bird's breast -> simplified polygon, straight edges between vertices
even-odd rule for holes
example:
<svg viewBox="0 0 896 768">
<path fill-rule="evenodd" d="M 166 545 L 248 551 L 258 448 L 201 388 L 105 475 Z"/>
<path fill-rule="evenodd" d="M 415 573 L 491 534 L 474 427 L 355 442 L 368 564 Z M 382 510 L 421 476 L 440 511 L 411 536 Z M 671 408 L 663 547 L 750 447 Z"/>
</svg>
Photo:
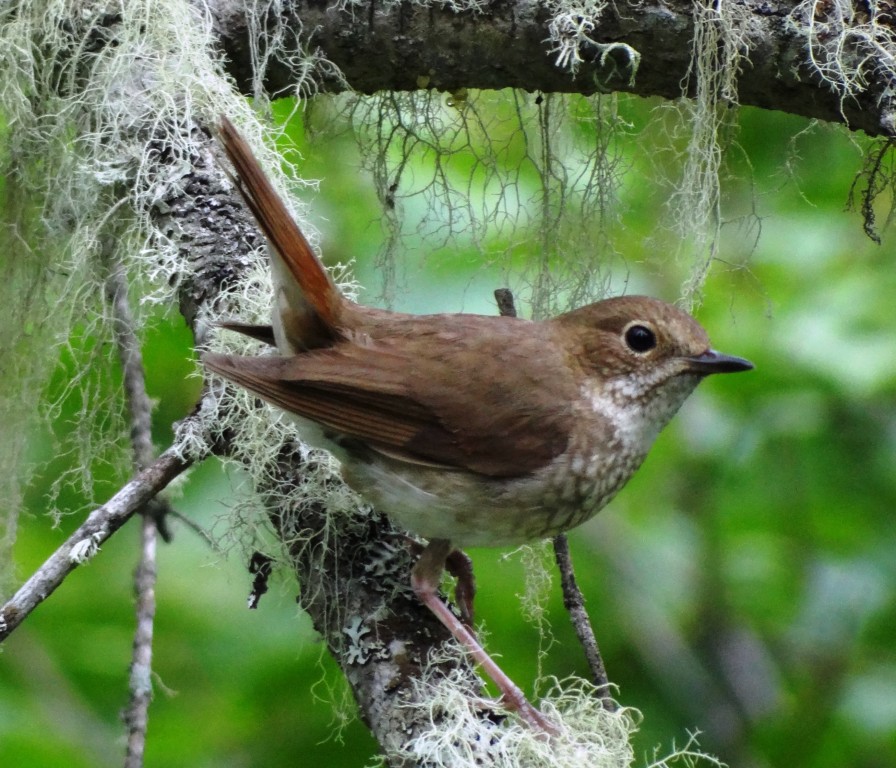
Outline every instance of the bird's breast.
<svg viewBox="0 0 896 768">
<path fill-rule="evenodd" d="M 425 538 L 442 538 L 450 540 L 457 546 L 498 546 L 515 545 L 553 536 L 577 526 L 596 514 L 618 492 L 638 466 L 643 456 L 612 450 L 618 443 L 604 439 L 600 450 L 595 449 L 595 439 L 571 439 L 568 449 L 537 470 L 514 477 L 491 477 L 464 470 L 411 464 L 373 451 L 366 451 L 343 460 L 343 476 L 349 485 L 374 506 L 385 512 L 399 525 Z"/>
</svg>

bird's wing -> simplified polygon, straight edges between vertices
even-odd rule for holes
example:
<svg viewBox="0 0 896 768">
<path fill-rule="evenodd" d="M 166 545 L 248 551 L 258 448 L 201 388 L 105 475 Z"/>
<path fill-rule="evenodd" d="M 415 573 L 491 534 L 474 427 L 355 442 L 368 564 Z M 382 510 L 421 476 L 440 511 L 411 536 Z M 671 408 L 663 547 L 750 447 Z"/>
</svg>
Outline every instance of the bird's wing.
<svg viewBox="0 0 896 768">
<path fill-rule="evenodd" d="M 496 344 L 494 352 L 464 374 L 458 373 L 458 350 L 453 347 L 411 356 L 389 347 L 344 344 L 291 357 L 241 357 L 206 354 L 203 359 L 208 368 L 277 406 L 317 422 L 339 434 L 353 438 L 392 457 L 414 463 L 436 464 L 496 477 L 516 476 L 542 467 L 566 448 L 573 417 L 571 406 L 573 393 L 553 382 L 554 377 L 533 372 L 528 364 L 532 350 L 508 349 Z"/>
</svg>

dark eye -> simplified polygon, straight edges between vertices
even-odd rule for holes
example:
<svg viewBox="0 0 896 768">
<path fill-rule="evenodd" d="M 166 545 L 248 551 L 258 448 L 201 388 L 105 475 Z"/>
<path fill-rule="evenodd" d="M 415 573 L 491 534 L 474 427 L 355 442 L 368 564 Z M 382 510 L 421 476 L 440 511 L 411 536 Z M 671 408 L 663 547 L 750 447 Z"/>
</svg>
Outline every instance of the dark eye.
<svg viewBox="0 0 896 768">
<path fill-rule="evenodd" d="M 657 341 L 655 333 L 649 328 L 643 325 L 635 324 L 628 328 L 625 332 L 624 336 L 627 346 L 633 351 L 637 353 L 644 353 L 656 347 Z"/>
</svg>

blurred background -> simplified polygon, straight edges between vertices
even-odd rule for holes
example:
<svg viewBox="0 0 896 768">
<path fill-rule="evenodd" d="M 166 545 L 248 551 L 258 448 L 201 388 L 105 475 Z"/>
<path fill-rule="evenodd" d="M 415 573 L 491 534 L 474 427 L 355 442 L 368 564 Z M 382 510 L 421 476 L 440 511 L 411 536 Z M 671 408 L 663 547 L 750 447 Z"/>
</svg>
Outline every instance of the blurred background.
<svg viewBox="0 0 896 768">
<path fill-rule="evenodd" d="M 751 359 L 755 372 L 705 381 L 667 429 L 637 476 L 606 510 L 569 536 L 577 572 L 618 700 L 644 714 L 635 748 L 643 766 L 700 731 L 700 746 L 730 765 L 875 768 L 896 765 L 896 291 L 891 232 L 879 246 L 865 235 L 859 213 L 847 209 L 852 182 L 871 143 L 862 137 L 778 113 L 741 108 L 722 172 L 722 235 L 696 313 L 719 350 Z M 296 585 L 283 573 L 256 612 L 247 610 L 246 551 L 223 533 L 244 479 L 209 460 L 181 482 L 175 508 L 211 533 L 216 546 L 174 520 L 174 542 L 159 549 L 154 684 L 147 752 L 147 766 L 363 766 L 377 753 L 334 666 L 295 604 Z M 0 659 L 0 763 L 6 766 L 110 766 L 120 764 L 133 624 L 131 573 L 136 560 L 137 525 L 132 521 L 5 642 Z M 350 120 L 337 114 L 293 113 L 293 103 L 275 104 L 302 177 L 321 179 L 319 193 L 305 195 L 328 262 L 352 262 L 366 302 L 388 294 L 396 308 L 411 311 L 494 311 L 491 294 L 519 264 L 538 259 L 539 238 L 518 236 L 511 258 L 484 265 L 476 243 L 431 244 L 422 220 L 440 213 L 415 211 L 413 197 L 403 202 L 410 224 L 401 236 L 405 259 L 383 261 L 383 210 Z M 674 302 L 695 270 L 666 223 L 671 186 L 683 163 L 658 102 L 619 96 L 614 102 L 619 198 L 593 240 L 611 239 L 607 291 L 646 292 Z M 472 549 L 480 589 L 476 607 L 488 643 L 512 677 L 530 692 L 541 675 L 589 674 L 553 581 L 540 625 L 523 611 L 527 555 Z M 29 575 L 83 518 L 72 514 L 54 528 L 44 514 L 47 488 L 77 460 L 59 452 L 80 411 L 79 394 L 66 397 L 52 432 L 34 434 L 30 450 L 42 469 L 30 489 L 15 552 L 17 577 Z M 189 333 L 174 312 L 159 314 L 144 349 L 158 447 L 170 444 L 172 422 L 187 414 L 200 391 Z M 111 493 L 127 478 L 113 468 L 94 466 L 94 481 Z M 77 342 L 55 373 L 57 391 L 80 365 Z M 117 371 L 93 371 L 97 390 L 118 391 Z M 60 498 L 63 509 L 84 510 L 86 501 L 69 487 Z M 592 143 L 601 126 L 585 123 L 576 128 Z M 526 284 L 512 284 L 527 315 Z"/>
</svg>

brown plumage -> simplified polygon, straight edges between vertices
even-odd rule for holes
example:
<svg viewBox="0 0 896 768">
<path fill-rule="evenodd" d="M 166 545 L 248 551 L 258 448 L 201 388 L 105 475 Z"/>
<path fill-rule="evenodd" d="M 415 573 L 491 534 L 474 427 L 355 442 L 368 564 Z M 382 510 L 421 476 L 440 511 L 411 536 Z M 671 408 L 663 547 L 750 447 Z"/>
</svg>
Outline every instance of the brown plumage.
<svg viewBox="0 0 896 768">
<path fill-rule="evenodd" d="M 508 700 L 532 726 L 552 729 L 436 596 L 443 564 L 453 544 L 506 544 L 552 535 L 579 524 L 602 508 L 637 469 L 654 439 L 699 381 L 708 374 L 742 371 L 752 367 L 747 361 L 713 352 L 704 329 L 687 313 L 656 299 L 636 296 L 607 299 L 539 323 L 511 317 L 447 314 L 416 316 L 365 307 L 343 298 L 231 123 L 223 118 L 220 139 L 237 173 L 237 184 L 270 243 L 275 293 L 271 328 L 230 323 L 228 327 L 276 345 L 282 356 L 243 357 L 208 354 L 202 358 L 206 367 L 295 416 L 306 439 L 333 452 L 342 462 L 345 481 L 403 526 L 431 540 L 411 576 L 415 591 L 495 679 Z M 468 620 L 473 606 L 467 602 L 460 606 Z"/>
</svg>

